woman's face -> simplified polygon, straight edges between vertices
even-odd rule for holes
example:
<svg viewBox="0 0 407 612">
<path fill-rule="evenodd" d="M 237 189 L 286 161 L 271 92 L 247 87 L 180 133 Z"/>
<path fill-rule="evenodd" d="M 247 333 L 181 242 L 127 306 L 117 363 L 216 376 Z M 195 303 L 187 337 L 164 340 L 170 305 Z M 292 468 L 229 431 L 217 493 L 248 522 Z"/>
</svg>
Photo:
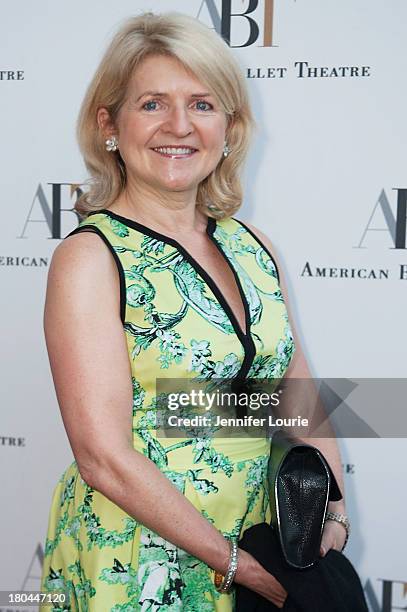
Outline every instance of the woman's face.
<svg viewBox="0 0 407 612">
<path fill-rule="evenodd" d="M 227 122 L 225 114 L 212 94 L 196 77 L 186 70 L 182 64 L 172 57 L 162 56 L 149 56 L 137 67 L 129 83 L 126 99 L 118 114 L 116 125 L 120 153 L 125 163 L 129 180 L 143 181 L 148 186 L 160 191 L 194 192 L 200 182 L 214 170 L 222 157 Z"/>
</svg>

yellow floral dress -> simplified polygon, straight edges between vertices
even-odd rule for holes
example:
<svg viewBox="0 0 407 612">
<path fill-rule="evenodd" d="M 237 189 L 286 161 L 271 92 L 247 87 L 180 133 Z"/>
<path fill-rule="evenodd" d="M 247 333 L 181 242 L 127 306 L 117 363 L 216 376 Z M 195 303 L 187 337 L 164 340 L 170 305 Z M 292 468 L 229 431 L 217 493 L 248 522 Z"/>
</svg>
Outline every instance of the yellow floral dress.
<svg viewBox="0 0 407 612">
<path fill-rule="evenodd" d="M 247 335 L 242 329 L 222 293 L 210 276 L 177 241 L 105 208 L 87 216 L 70 235 L 82 231 L 96 232 L 110 250 L 119 272 L 121 315 L 132 371 L 133 393 L 133 432 L 134 448 L 149 458 L 216 528 L 229 538 L 239 538 L 247 527 L 271 518 L 265 478 L 270 446 L 270 438 L 236 437 L 217 439 L 204 436 L 189 437 L 182 440 L 160 437 L 152 425 L 157 409 L 156 378 L 209 380 L 216 379 L 283 378 L 295 348 L 285 305 L 279 286 L 277 267 L 269 251 L 243 222 L 231 217 L 219 220 L 208 217 L 207 234 L 231 267 L 245 308 Z M 176 612 L 231 612 L 234 608 L 234 592 L 221 594 L 213 587 L 213 569 L 141 524 L 102 494 L 84 483 L 74 461 L 61 476 L 53 494 L 46 541 L 41 590 L 48 592 L 66 591 L 69 595 L 69 604 L 56 603 L 43 609 L 88 612 Z"/>
</svg>

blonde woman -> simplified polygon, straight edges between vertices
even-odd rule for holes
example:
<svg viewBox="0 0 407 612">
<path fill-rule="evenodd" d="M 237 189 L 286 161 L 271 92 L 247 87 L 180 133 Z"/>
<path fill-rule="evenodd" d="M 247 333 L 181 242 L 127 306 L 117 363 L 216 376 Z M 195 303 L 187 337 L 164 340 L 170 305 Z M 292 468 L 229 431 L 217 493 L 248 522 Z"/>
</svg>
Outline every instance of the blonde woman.
<svg viewBox="0 0 407 612">
<path fill-rule="evenodd" d="M 57 484 L 51 506 L 42 580 L 43 591 L 68 591 L 70 611 L 137 611 L 174 610 L 227 612 L 234 609 L 233 582 L 243 584 L 282 609 L 287 593 L 276 579 L 236 543 L 246 527 L 270 519 L 265 479 L 270 443 L 268 439 L 250 438 L 211 439 L 206 437 L 191 438 L 181 443 L 158 437 L 153 427 L 157 378 L 195 379 L 298 376 L 309 373 L 298 343 L 294 339 L 281 289 L 285 292 L 268 240 L 259 231 L 233 217 L 243 202 L 239 174 L 249 144 L 252 119 L 244 80 L 223 40 L 195 19 L 173 13 L 161 15 L 146 14 L 127 20 L 111 42 L 85 95 L 78 123 L 78 141 L 91 178 L 90 187 L 76 205 L 82 221 L 55 250 L 49 273 L 45 311 L 45 335 L 59 405 L 75 459 Z M 346 536 L 342 526 L 331 522 L 324 535 L 325 546 L 340 548 Z M 332 440 L 324 450 L 340 482 L 340 457 Z"/>
</svg>

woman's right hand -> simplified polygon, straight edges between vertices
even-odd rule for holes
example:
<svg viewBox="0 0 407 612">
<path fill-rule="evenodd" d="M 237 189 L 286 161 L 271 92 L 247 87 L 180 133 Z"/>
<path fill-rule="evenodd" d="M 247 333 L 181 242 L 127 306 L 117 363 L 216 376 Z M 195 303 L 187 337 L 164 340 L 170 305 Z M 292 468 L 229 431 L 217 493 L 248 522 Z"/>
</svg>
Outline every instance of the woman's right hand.
<svg viewBox="0 0 407 612">
<path fill-rule="evenodd" d="M 283 608 L 287 596 L 287 592 L 274 576 L 270 573 L 250 554 L 239 548 L 238 553 L 238 566 L 234 581 L 259 594 L 271 602 L 279 608 Z"/>
</svg>

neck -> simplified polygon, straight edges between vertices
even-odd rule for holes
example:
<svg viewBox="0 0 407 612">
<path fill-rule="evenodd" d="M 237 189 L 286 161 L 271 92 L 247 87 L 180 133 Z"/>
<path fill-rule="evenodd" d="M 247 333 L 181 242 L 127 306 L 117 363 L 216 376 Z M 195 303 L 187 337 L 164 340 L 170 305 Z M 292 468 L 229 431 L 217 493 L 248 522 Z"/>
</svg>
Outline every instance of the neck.
<svg viewBox="0 0 407 612">
<path fill-rule="evenodd" d="M 197 187 L 187 192 L 180 192 L 170 191 L 166 192 L 158 191 L 150 186 L 140 182 L 128 181 L 127 186 L 112 208 L 116 212 L 152 227 L 163 233 L 176 234 L 182 234 L 186 232 L 198 232 L 206 228 L 207 219 L 205 215 L 196 208 Z"/>
</svg>

